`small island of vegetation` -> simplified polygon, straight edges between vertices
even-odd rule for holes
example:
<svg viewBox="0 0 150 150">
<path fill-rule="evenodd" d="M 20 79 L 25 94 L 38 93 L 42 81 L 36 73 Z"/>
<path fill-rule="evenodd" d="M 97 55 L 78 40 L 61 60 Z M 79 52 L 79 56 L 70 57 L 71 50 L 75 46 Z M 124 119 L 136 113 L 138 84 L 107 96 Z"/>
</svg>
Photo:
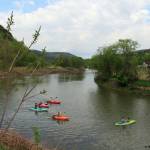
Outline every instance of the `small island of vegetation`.
<svg viewBox="0 0 150 150">
<path fill-rule="evenodd" d="M 99 48 L 97 54 L 95 55 L 89 60 L 87 62 L 90 68 L 93 68 L 97 70 L 97 74 L 96 75 L 95 80 L 98 84 L 98 85 L 112 88 L 117 89 L 130 89 L 130 91 L 139 92 L 139 91 L 143 93 L 145 95 L 150 95 L 150 51 L 148 50 L 141 50 L 137 51 L 138 44 L 137 42 L 130 39 L 120 39 L 115 43 L 108 46 L 103 47 Z"/>
</svg>

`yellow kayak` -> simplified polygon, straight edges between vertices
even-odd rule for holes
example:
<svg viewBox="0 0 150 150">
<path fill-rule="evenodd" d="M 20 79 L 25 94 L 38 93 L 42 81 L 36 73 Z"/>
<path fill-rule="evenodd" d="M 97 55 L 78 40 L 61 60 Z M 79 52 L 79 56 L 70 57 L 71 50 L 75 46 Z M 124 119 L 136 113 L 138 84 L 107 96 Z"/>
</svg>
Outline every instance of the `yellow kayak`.
<svg viewBox="0 0 150 150">
<path fill-rule="evenodd" d="M 116 126 L 121 126 L 130 125 L 137 122 L 135 121 L 137 120 L 129 120 L 124 122 L 120 121 L 115 123 Z"/>
</svg>

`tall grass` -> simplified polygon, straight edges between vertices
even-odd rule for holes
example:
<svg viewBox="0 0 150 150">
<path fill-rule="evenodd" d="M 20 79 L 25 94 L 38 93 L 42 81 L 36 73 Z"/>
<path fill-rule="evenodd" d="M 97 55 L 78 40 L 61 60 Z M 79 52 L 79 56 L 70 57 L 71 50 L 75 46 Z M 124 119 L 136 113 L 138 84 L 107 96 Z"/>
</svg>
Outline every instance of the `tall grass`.
<svg viewBox="0 0 150 150">
<path fill-rule="evenodd" d="M 41 137 L 40 132 L 38 127 L 32 127 L 33 135 L 34 141 L 36 144 L 40 144 L 41 140 Z"/>
<path fill-rule="evenodd" d="M 0 150 L 8 150 L 8 148 L 5 148 L 7 147 L 1 144 L 0 145 Z"/>
<path fill-rule="evenodd" d="M 40 145 L 28 140 L 20 135 L 13 131 L 8 131 L 0 130 L 0 146 L 1 144 L 0 150 L 48 150 L 44 148 Z M 5 149 L 5 147 L 8 147 L 8 149 Z"/>
</svg>

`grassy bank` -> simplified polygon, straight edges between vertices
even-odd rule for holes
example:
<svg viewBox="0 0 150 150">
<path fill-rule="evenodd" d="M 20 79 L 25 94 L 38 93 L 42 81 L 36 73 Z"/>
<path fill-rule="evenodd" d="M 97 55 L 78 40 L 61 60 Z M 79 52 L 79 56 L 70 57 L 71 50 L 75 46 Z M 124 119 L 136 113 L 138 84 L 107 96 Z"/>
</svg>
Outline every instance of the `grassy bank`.
<svg viewBox="0 0 150 150">
<path fill-rule="evenodd" d="M 145 87 L 149 87 L 150 89 L 150 81 L 146 80 L 139 80 L 135 82 L 134 85 L 136 86 Z"/>
<path fill-rule="evenodd" d="M 44 68 L 38 69 L 35 71 L 34 72 L 33 75 L 37 76 L 40 75 L 44 75 L 57 73 L 61 73 L 76 74 L 80 74 L 84 72 L 84 70 L 82 67 L 81 69 L 66 67 L 68 68 L 58 67 L 48 67 Z M 24 76 L 31 75 L 31 74 L 33 71 L 33 69 L 32 68 L 22 67 L 16 67 L 12 72 L 8 74 L 8 72 L 4 71 L 0 71 L 0 78 L 12 77 L 17 76 Z"/>
<path fill-rule="evenodd" d="M 102 80 L 96 79 L 95 82 L 101 87 L 102 87 L 115 90 L 118 91 L 123 91 L 131 93 L 139 94 L 145 96 L 150 96 L 150 81 L 148 80 L 138 80 L 135 82 L 131 83 L 127 86 L 121 86 L 117 79 L 113 79 L 115 78 L 111 79 L 110 79 L 104 82 L 100 81 Z"/>
<path fill-rule="evenodd" d="M 51 150 L 49 149 L 44 148 L 40 145 L 36 144 L 33 142 L 23 137 L 17 133 L 13 131 L 9 131 L 5 132 L 4 130 L 0 130 L 0 150 Z"/>
</svg>

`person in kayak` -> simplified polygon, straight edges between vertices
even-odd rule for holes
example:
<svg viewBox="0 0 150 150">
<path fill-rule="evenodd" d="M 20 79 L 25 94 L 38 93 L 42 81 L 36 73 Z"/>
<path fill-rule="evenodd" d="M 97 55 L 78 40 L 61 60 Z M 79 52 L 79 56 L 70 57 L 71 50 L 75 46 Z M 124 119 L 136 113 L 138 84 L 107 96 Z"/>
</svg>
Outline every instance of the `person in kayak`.
<svg viewBox="0 0 150 150">
<path fill-rule="evenodd" d="M 125 117 L 122 117 L 121 119 L 121 123 L 125 123 L 126 121 Z"/>
<path fill-rule="evenodd" d="M 57 116 L 62 116 L 62 113 L 60 112 L 58 112 Z"/>
<path fill-rule="evenodd" d="M 121 120 L 122 123 L 129 122 L 130 121 L 130 117 L 124 118 L 126 117 L 122 117 Z"/>
<path fill-rule="evenodd" d="M 40 94 L 45 94 L 47 92 L 44 88 L 43 91 L 40 91 Z"/>
<path fill-rule="evenodd" d="M 130 120 L 130 117 L 127 117 L 127 122 L 131 121 Z"/>
<path fill-rule="evenodd" d="M 41 101 L 38 105 L 40 109 L 41 107 L 42 102 Z"/>
<path fill-rule="evenodd" d="M 38 105 L 39 104 L 35 103 L 35 109 L 37 109 Z"/>
</svg>

